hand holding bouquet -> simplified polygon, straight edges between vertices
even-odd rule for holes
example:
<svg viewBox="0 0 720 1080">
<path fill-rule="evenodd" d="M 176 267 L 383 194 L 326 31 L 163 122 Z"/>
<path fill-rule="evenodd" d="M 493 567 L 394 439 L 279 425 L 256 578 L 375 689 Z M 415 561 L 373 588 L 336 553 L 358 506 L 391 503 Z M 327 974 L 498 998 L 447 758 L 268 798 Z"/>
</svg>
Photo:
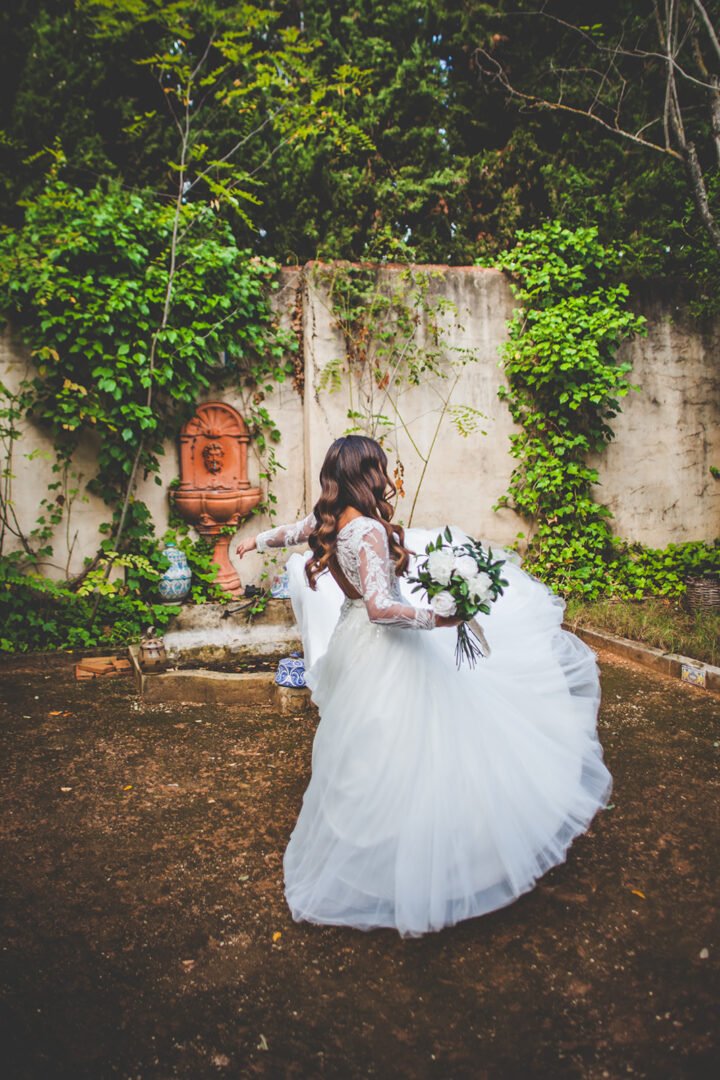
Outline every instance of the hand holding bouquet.
<svg viewBox="0 0 720 1080">
<path fill-rule="evenodd" d="M 505 560 L 493 560 L 492 549 L 485 550 L 479 542 L 471 538 L 464 544 L 454 545 L 450 531 L 447 526 L 444 532 L 426 546 L 426 560 L 418 564 L 415 574 L 407 579 L 414 584 L 413 592 L 425 590 L 435 613 L 442 616 L 456 616 L 463 620 L 458 627 L 456 657 L 458 668 L 465 658 L 473 668 L 478 656 L 489 655 L 489 649 L 479 626 L 470 622 L 478 612 L 490 614 L 492 604 L 503 592 L 508 583 L 500 574 Z"/>
</svg>

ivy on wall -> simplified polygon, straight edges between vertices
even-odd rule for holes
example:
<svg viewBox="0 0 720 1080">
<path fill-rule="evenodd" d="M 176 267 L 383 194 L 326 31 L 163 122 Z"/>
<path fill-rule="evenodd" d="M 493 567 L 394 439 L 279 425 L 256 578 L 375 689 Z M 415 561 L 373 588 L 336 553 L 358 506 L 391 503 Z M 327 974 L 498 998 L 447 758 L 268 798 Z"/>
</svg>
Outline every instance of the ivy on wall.
<svg viewBox="0 0 720 1080">
<path fill-rule="evenodd" d="M 0 649 L 120 643 L 152 620 L 162 627 L 172 609 L 153 604 L 158 574 L 166 567 L 146 506 L 132 494 L 120 546 L 116 525 L 136 461 L 145 475 L 157 474 L 164 441 L 174 435 L 207 387 L 231 383 L 242 393 L 257 442 L 264 455 L 269 505 L 272 501 L 273 441 L 280 435 L 262 399 L 277 381 L 292 376 L 297 335 L 280 333 L 270 302 L 276 265 L 239 251 L 223 219 L 207 203 L 179 207 L 180 227 L 188 233 L 174 276 L 171 320 L 160 316 L 167 299 L 165 267 L 176 218 L 158 201 L 110 184 L 85 194 L 65 184 L 54 169 L 43 192 L 27 205 L 24 229 L 0 237 L 0 306 L 22 332 L 35 363 L 16 396 L 1 390 L 0 429 L 5 454 L 0 487 L 1 535 L 19 534 L 21 548 L 0 558 Z M 532 523 L 527 555 L 529 568 L 568 596 L 678 594 L 686 573 L 720 566 L 720 545 L 689 543 L 658 551 L 612 537 L 609 511 L 594 499 L 599 472 L 587 462 L 613 438 L 611 423 L 631 385 L 629 364 L 617 358 L 620 342 L 643 331 L 643 319 L 630 310 L 628 286 L 619 281 L 623 252 L 601 244 L 593 227 L 571 231 L 551 222 L 538 231 L 518 233 L 518 246 L 501 259 L 520 301 L 503 355 L 508 385 L 500 392 L 519 427 L 510 449 L 517 463 L 503 505 L 511 505 Z M 453 400 L 458 374 L 475 356 L 468 350 L 449 351 L 443 329 L 459 316 L 433 287 L 434 273 L 407 262 L 401 274 L 387 277 L 382 258 L 368 264 L 317 265 L 311 272 L 345 340 L 345 354 L 325 371 L 326 389 L 347 392 L 349 429 L 371 433 L 397 451 L 397 434 L 404 431 L 421 462 L 420 485 L 440 430 L 450 422 L 465 436 L 478 428 L 483 417 Z M 90 485 L 107 503 L 110 516 L 100 548 L 79 576 L 57 584 L 43 577 L 58 527 L 71 534 L 70 519 L 85 480 L 72 469 L 72 455 L 81 437 L 97 445 L 97 472 Z M 12 509 L 13 444 L 26 414 L 52 432 L 56 448 L 55 476 L 34 529 L 26 536 L 20 530 Z M 405 417 L 404 394 L 431 380 L 438 397 L 437 423 L 429 446 L 415 445 Z M 190 541 L 187 526 L 176 521 L 166 536 L 184 547 L 194 573 L 194 601 L 219 597 L 208 546 Z M 403 461 L 397 455 L 396 480 L 403 491 Z M 152 408 L 147 406 L 147 386 L 153 386 Z"/>
<path fill-rule="evenodd" d="M 629 382 L 631 364 L 617 355 L 620 343 L 644 331 L 644 318 L 629 309 L 629 287 L 620 280 L 624 251 L 600 241 L 596 227 L 569 229 L 550 221 L 537 230 L 517 232 L 517 245 L 495 262 L 510 275 L 519 304 L 509 325 L 509 339 L 503 350 L 503 364 L 508 384 L 499 391 L 520 431 L 511 437 L 511 455 L 517 460 L 507 492 L 495 507 L 511 506 L 532 524 L 526 557 L 531 570 L 565 594 L 593 598 L 611 593 L 639 596 L 649 592 L 672 595 L 684 590 L 683 578 L 688 572 L 720 567 L 720 546 L 701 543 L 673 544 L 664 552 L 625 542 L 612 536 L 610 510 L 594 498 L 600 475 L 588 458 L 601 452 L 614 435 L 611 425 L 629 391 L 642 389 Z"/>
<path fill-rule="evenodd" d="M 10 623 L 17 612 L 16 639 L 23 644 L 23 608 L 37 606 L 35 592 L 42 590 L 41 614 L 51 607 L 55 613 L 26 635 L 28 647 L 36 647 L 45 632 L 46 644 L 89 644 L 99 640 L 82 599 L 84 579 L 102 565 L 107 572 L 124 561 L 125 583 L 114 595 L 142 601 L 125 613 L 139 631 L 149 618 L 162 619 L 165 610 L 151 607 L 158 573 L 166 567 L 147 506 L 134 494 L 133 476 L 157 475 L 164 444 L 193 412 L 199 395 L 231 383 L 243 396 L 246 414 L 263 456 L 266 477 L 274 468 L 272 445 L 280 434 L 262 402 L 265 392 L 293 371 L 287 354 L 297 347 L 296 340 L 278 330 L 271 304 L 277 264 L 238 250 L 229 227 L 210 205 L 199 203 L 180 207 L 180 229 L 187 234 L 174 275 L 171 318 L 163 318 L 167 294 L 167 262 L 175 225 L 175 208 L 115 184 L 100 184 L 88 194 L 67 185 L 53 168 L 44 191 L 27 205 L 24 227 L 0 236 L 0 308 L 29 348 L 33 362 L 16 395 L 2 387 L 3 482 L 0 497 L 2 539 L 5 544 L 13 536 L 20 549 L 3 558 L 4 591 L 0 602 Z M 13 514 L 14 445 L 24 416 L 39 424 L 54 440 L 56 477 L 35 526 L 26 536 Z M 53 535 L 64 521 L 69 536 L 71 513 L 86 478 L 88 488 L 105 501 L 110 515 L 95 553 L 86 552 L 86 567 L 78 577 L 50 585 L 41 575 L 53 559 Z M 171 536 L 185 548 L 195 577 L 195 599 L 218 598 L 208 546 L 190 541 L 181 522 Z M 96 448 L 96 473 L 90 478 L 73 477 L 72 456 L 82 438 Z M 112 595 L 96 587 L 94 610 L 100 625 Z M 85 628 L 63 638 L 72 610 Z M 124 526 L 119 544 L 118 521 L 124 510 Z"/>
<path fill-rule="evenodd" d="M 0 240 L 2 308 L 21 332 L 35 359 L 36 371 L 23 384 L 19 404 L 52 434 L 58 455 L 68 461 L 81 437 L 92 433 L 97 445 L 97 473 L 89 487 L 112 506 L 129 475 L 135 450 L 142 440 L 141 473 L 157 473 L 164 440 L 173 435 L 195 406 L 198 394 L 243 372 L 257 379 L 258 358 L 262 357 L 263 375 L 285 378 L 285 344 L 275 335 L 269 295 L 276 264 L 237 249 L 229 228 L 204 204 L 182 207 L 181 228 L 190 232 L 175 276 L 171 321 L 157 333 L 167 289 L 166 265 L 173 224 L 173 208 L 112 184 L 84 193 L 65 184 L 54 174 L 43 193 L 27 207 L 24 228 Z M 149 407 L 145 395 L 151 383 L 155 392 Z M 219 367 L 222 353 L 227 367 Z"/>
</svg>

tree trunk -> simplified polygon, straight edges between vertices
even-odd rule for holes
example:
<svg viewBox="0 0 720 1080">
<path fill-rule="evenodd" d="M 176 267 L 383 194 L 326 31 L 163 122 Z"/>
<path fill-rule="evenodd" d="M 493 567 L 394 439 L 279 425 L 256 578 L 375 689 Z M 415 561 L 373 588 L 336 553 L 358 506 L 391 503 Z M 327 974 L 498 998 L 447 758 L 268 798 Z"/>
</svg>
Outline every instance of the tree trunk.
<svg viewBox="0 0 720 1080">
<path fill-rule="evenodd" d="M 704 180 L 694 143 L 688 141 L 684 147 L 686 167 L 692 195 L 694 203 L 703 224 L 711 239 L 716 250 L 720 255 L 720 227 L 713 216 L 709 206 Z"/>
<path fill-rule="evenodd" d="M 720 169 L 720 81 L 717 75 L 712 75 L 711 80 L 714 88 L 708 92 L 711 117 L 712 132 L 718 161 L 718 166 Z"/>
</svg>

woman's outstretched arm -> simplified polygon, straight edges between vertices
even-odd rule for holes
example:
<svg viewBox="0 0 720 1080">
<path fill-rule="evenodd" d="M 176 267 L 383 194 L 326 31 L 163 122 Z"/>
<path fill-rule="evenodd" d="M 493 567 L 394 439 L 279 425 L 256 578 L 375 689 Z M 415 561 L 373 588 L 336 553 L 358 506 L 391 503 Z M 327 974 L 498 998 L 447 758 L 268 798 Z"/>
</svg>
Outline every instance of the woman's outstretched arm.
<svg viewBox="0 0 720 1080">
<path fill-rule="evenodd" d="M 248 538 L 241 541 L 236 550 L 240 558 L 249 551 L 256 549 L 261 553 L 271 548 L 282 548 L 303 543 L 306 541 L 315 527 L 315 515 L 312 511 L 308 516 L 298 523 L 282 525 L 260 533 L 255 537 Z"/>
</svg>

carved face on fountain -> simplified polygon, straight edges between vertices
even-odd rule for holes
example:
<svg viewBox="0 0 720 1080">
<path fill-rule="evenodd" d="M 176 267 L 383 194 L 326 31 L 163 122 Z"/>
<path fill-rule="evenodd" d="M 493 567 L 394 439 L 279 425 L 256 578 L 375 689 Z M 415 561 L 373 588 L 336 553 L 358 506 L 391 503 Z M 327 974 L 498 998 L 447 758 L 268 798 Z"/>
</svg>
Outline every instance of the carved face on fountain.
<svg viewBox="0 0 720 1080">
<path fill-rule="evenodd" d="M 212 442 L 207 444 L 203 450 L 202 455 L 207 471 L 213 475 L 221 471 L 224 454 L 222 447 L 216 442 Z"/>
</svg>

